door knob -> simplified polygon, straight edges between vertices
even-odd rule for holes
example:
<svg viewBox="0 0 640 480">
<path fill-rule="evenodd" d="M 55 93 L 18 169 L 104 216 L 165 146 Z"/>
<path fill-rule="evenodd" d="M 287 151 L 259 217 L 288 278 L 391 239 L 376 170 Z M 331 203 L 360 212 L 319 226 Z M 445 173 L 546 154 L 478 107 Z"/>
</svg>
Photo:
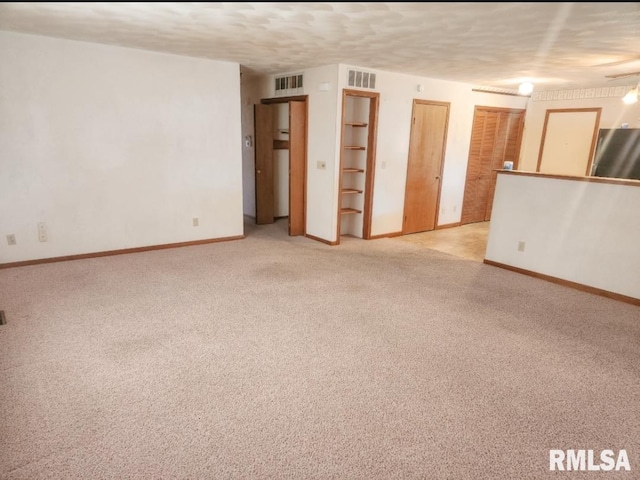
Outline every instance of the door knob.
<svg viewBox="0 0 640 480">
<path fill-rule="evenodd" d="M 261 170 L 257 170 L 257 173 L 260 174 L 261 172 Z"/>
</svg>

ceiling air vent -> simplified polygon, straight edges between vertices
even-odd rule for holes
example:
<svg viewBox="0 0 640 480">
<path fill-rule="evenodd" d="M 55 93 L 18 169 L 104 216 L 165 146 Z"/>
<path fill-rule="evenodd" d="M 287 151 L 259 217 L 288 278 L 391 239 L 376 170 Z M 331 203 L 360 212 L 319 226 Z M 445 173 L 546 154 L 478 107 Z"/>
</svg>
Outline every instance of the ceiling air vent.
<svg viewBox="0 0 640 480">
<path fill-rule="evenodd" d="M 303 93 L 303 74 L 295 74 L 291 75 L 277 77 L 275 79 L 275 95 L 286 95 L 299 94 Z"/>
<path fill-rule="evenodd" d="M 376 73 L 354 70 L 348 70 L 348 86 L 353 87 L 363 88 L 370 89 L 375 89 L 376 77 Z"/>
</svg>

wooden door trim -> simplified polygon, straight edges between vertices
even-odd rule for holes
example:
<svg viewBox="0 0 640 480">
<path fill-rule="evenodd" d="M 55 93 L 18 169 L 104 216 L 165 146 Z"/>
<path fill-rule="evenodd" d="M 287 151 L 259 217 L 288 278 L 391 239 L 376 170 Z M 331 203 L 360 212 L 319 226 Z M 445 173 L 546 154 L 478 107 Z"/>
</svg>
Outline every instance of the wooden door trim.
<svg viewBox="0 0 640 480">
<path fill-rule="evenodd" d="M 439 171 L 439 182 L 436 203 L 436 213 L 434 227 L 435 230 L 438 226 L 439 216 L 439 207 L 441 196 L 444 166 L 444 162 L 446 154 L 446 146 L 448 135 L 448 130 L 451 102 L 444 102 L 419 99 L 414 98 L 412 106 L 410 132 L 408 156 L 407 157 L 407 175 L 405 181 L 405 196 L 403 212 L 402 231 L 402 235 L 405 235 L 405 217 L 407 194 L 407 189 L 409 178 L 409 169 L 410 149 L 412 144 L 413 126 L 413 119 L 415 115 L 415 109 L 417 104 L 424 105 L 443 106 L 447 108 L 446 114 L 443 145 Z"/>
<path fill-rule="evenodd" d="M 588 161 L 585 176 L 589 176 L 592 166 L 594 158 L 594 153 L 597 141 L 597 137 L 599 126 L 602 109 L 602 107 L 593 107 L 589 108 L 577 108 L 573 109 L 569 108 L 559 109 L 547 109 L 545 115 L 545 119 L 540 143 L 538 159 L 536 168 L 536 172 L 540 172 L 541 163 L 543 155 L 545 141 L 550 113 L 563 113 L 594 112 L 596 113 L 596 117 Z"/>
<path fill-rule="evenodd" d="M 291 101 L 302 101 L 307 102 L 308 98 L 308 95 L 300 95 L 296 96 L 278 97 L 261 99 L 260 103 L 269 105 L 272 104 L 287 103 Z"/>
<path fill-rule="evenodd" d="M 306 235 L 307 213 L 307 207 L 308 201 L 307 197 L 308 191 L 307 185 L 308 177 L 308 131 L 309 109 L 308 95 L 298 95 L 296 96 L 264 98 L 260 100 L 260 104 L 267 105 L 289 103 L 294 101 L 299 102 L 304 102 L 305 106 L 305 127 L 304 138 L 305 146 L 304 150 L 303 181 L 303 215 L 304 231 L 303 235 Z M 289 186 L 289 191 L 291 191 L 290 184 Z M 289 177 L 289 183 L 291 180 L 289 175 Z"/>
<path fill-rule="evenodd" d="M 380 94 L 377 92 L 373 92 L 363 96 L 370 98 L 369 115 L 369 126 L 367 152 L 367 166 L 365 174 L 365 191 L 363 216 L 363 239 L 371 239 L 372 208 L 373 200 L 373 193 L 375 174 L 377 135 L 377 124 L 379 105 L 379 98 Z"/>
<path fill-rule="evenodd" d="M 298 235 L 302 235 L 306 234 L 306 198 L 307 168 L 307 164 L 308 116 L 308 105 L 306 101 L 293 100 L 289 102 L 289 121 L 290 143 L 293 138 L 291 125 L 291 105 L 294 103 L 298 104 L 301 103 L 303 111 L 303 121 L 304 125 L 301 140 L 303 144 L 303 149 L 301 162 L 302 174 L 302 206 L 302 232 Z M 289 235 L 291 235 L 292 228 L 291 226 L 292 185 L 291 169 L 291 149 L 289 149 Z"/>
</svg>

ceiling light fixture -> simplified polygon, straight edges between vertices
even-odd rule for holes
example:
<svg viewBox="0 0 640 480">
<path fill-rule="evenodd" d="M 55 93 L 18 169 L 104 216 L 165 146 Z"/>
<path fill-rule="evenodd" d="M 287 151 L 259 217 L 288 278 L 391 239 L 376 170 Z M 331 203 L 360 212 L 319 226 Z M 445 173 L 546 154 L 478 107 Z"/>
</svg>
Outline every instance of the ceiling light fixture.
<svg viewBox="0 0 640 480">
<path fill-rule="evenodd" d="M 622 99 L 622 101 L 626 104 L 632 104 L 638 102 L 640 83 L 640 81 L 635 87 L 630 90 L 629 91 Z"/>
<path fill-rule="evenodd" d="M 533 83 L 527 81 L 522 83 L 521 83 L 518 88 L 518 93 L 521 95 L 530 95 L 533 91 L 534 86 Z"/>
</svg>

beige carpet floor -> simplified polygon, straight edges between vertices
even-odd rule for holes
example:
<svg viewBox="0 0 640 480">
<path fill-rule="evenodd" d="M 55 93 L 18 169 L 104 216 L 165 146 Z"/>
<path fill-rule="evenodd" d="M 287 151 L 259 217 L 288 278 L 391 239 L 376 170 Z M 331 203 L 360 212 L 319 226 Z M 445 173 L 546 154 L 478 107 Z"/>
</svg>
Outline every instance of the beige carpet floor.
<svg viewBox="0 0 640 480">
<path fill-rule="evenodd" d="M 0 328 L 0 479 L 467 479 L 638 478 L 640 467 L 640 308 L 392 239 L 369 241 L 346 239 L 338 248 L 284 235 L 281 225 L 248 228 L 245 240 L 192 247 L 0 270 L 0 306 L 9 322 Z M 549 472 L 549 449 L 627 449 L 633 472 L 587 473 Z"/>
</svg>

